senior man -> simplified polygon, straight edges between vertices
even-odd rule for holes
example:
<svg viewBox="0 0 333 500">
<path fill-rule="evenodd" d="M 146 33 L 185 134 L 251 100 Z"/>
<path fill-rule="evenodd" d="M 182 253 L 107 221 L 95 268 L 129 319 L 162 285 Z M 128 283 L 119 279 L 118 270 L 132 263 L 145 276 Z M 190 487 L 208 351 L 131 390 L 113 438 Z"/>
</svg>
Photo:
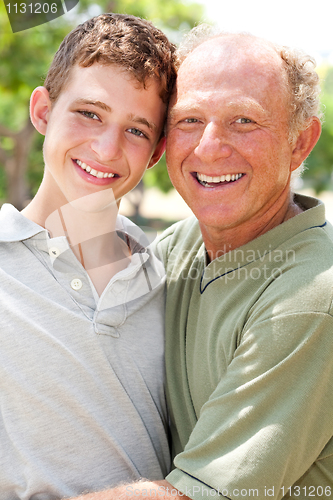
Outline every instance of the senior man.
<svg viewBox="0 0 333 500">
<path fill-rule="evenodd" d="M 332 386 L 333 382 L 333 322 L 332 315 L 333 255 L 332 228 L 325 220 L 324 207 L 318 200 L 291 194 L 291 175 L 302 164 L 318 140 L 321 131 L 318 100 L 318 77 L 309 58 L 248 35 L 220 35 L 191 42 L 187 51 L 180 52 L 181 61 L 176 88 L 172 99 L 168 127 L 167 160 L 171 181 L 193 211 L 195 216 L 170 228 L 162 237 L 158 247 L 168 270 L 166 359 L 169 404 L 175 453 L 174 469 L 163 482 L 143 482 L 88 497 L 103 500 L 129 497 L 175 499 L 186 497 L 197 500 L 218 496 L 235 500 L 239 498 L 331 498 L 333 494 Z"/>
</svg>

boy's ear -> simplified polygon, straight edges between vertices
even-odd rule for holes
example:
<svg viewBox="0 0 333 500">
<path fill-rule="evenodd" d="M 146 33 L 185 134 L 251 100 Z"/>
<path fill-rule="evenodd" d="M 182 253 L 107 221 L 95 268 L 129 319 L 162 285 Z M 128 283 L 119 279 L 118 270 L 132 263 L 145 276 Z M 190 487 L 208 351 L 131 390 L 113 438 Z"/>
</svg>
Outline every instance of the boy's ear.
<svg viewBox="0 0 333 500">
<path fill-rule="evenodd" d="M 159 141 L 156 146 L 155 150 L 153 153 L 147 168 L 152 168 L 159 160 L 163 154 L 165 150 L 166 144 L 166 138 L 164 135 Z"/>
<path fill-rule="evenodd" d="M 31 96 L 30 103 L 30 117 L 33 124 L 37 131 L 43 135 L 45 135 L 50 112 L 51 112 L 51 102 L 49 98 L 49 94 L 46 88 L 42 86 L 36 88 L 33 92 Z"/>
</svg>

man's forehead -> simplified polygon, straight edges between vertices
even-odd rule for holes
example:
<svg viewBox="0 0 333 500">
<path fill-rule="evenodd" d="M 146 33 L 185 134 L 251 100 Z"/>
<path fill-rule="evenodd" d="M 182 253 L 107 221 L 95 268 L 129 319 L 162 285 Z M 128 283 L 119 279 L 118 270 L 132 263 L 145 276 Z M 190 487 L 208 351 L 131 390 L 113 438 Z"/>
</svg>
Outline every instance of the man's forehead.
<svg viewBox="0 0 333 500">
<path fill-rule="evenodd" d="M 281 89 L 283 95 L 287 87 L 286 74 L 283 68 L 283 62 L 280 56 L 269 43 L 253 37 L 249 37 L 249 43 L 246 38 L 222 37 L 212 38 L 194 49 L 180 66 L 177 82 L 177 94 L 183 93 L 201 89 L 216 91 L 228 86 L 241 91 L 248 89 L 255 91 L 260 88 L 260 91 L 277 91 Z"/>
<path fill-rule="evenodd" d="M 268 116 L 277 111 L 283 102 L 287 106 L 289 98 L 287 77 L 286 72 L 282 69 L 283 61 L 277 52 L 268 44 L 261 49 L 261 43 L 255 48 L 248 45 L 244 47 L 245 39 L 239 44 L 233 40 L 226 40 L 221 37 L 204 43 L 192 52 L 180 67 L 174 93 L 171 100 L 169 115 L 170 119 L 187 109 L 193 113 L 197 107 L 202 111 L 206 105 L 208 109 L 226 109 L 242 113 L 253 112 Z M 258 42 L 254 37 L 254 46 Z"/>
<path fill-rule="evenodd" d="M 258 68 L 262 69 L 264 68 L 281 72 L 282 60 L 271 43 L 263 39 L 248 35 L 236 35 L 225 35 L 212 38 L 204 42 L 193 50 L 186 58 L 179 68 L 179 75 L 190 69 L 193 73 L 212 72 L 218 71 L 222 67 L 230 71 L 244 68 L 246 66 L 253 69 Z"/>
</svg>

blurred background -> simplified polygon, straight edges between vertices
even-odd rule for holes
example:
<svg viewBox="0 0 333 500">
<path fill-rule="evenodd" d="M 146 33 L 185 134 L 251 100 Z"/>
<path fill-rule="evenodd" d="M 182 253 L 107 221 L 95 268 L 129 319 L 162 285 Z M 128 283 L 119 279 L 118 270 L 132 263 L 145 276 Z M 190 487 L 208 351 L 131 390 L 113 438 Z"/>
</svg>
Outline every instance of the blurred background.
<svg viewBox="0 0 333 500">
<path fill-rule="evenodd" d="M 7 16 L 4 2 L 0 2 L 0 203 L 9 202 L 21 210 L 35 194 L 42 179 L 43 171 L 42 145 L 44 139 L 32 127 L 27 113 L 31 91 L 37 86 L 42 84 L 53 56 L 63 38 L 73 27 L 89 18 L 102 12 L 115 12 L 133 14 L 150 20 L 165 32 L 173 42 L 178 43 L 186 32 L 201 21 L 216 24 L 223 30 L 234 32 L 245 31 L 285 45 L 299 47 L 316 59 L 322 83 L 322 105 L 325 116 L 321 138 L 306 163 L 306 169 L 295 190 L 320 197 L 326 203 L 328 219 L 333 223 L 333 43 L 332 30 L 333 0 L 290 0 L 269 1 L 265 0 L 195 0 L 80 0 L 77 6 L 66 14 L 46 24 L 13 34 Z M 120 211 L 140 225 L 152 227 L 160 231 L 175 221 L 188 216 L 191 212 L 173 188 L 168 178 L 164 156 L 157 166 L 147 172 L 138 187 L 123 199 Z"/>
</svg>

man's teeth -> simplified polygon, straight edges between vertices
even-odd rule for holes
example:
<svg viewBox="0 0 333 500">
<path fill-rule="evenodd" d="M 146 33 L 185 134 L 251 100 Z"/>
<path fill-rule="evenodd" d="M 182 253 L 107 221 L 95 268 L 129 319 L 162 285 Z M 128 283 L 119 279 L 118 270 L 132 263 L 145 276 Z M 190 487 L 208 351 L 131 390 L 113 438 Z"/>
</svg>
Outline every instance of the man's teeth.
<svg viewBox="0 0 333 500">
<path fill-rule="evenodd" d="M 243 175 L 242 173 L 236 174 L 230 174 L 219 176 L 213 177 L 202 174 L 197 173 L 197 178 L 199 182 L 205 184 L 203 185 L 214 183 L 228 182 L 235 181 L 242 177 Z"/>
<path fill-rule="evenodd" d="M 111 173 L 102 172 L 91 168 L 90 166 L 79 160 L 75 160 L 78 165 L 84 170 L 89 173 L 89 174 L 98 178 L 110 178 L 115 176 L 115 174 Z"/>
</svg>

